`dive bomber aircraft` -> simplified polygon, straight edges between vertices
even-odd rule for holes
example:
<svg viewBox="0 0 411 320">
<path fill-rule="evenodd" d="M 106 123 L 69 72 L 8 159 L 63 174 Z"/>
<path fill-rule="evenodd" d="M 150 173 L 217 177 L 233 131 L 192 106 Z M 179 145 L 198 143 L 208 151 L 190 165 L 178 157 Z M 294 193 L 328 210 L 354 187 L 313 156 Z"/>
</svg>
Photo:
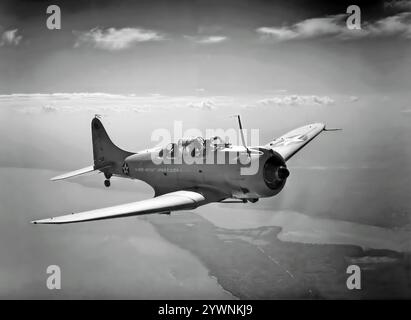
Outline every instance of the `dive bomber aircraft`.
<svg viewBox="0 0 411 320">
<path fill-rule="evenodd" d="M 94 165 L 52 178 L 51 180 L 61 180 L 92 172 L 102 172 L 106 179 L 104 183 L 106 187 L 110 187 L 110 178 L 114 176 L 145 181 L 155 190 L 154 198 L 110 207 L 33 221 L 34 224 L 63 224 L 157 213 L 164 214 L 180 210 L 192 210 L 200 206 L 214 202 L 256 202 L 260 198 L 275 196 L 282 190 L 290 173 L 285 162 L 323 131 L 331 131 L 340 129 L 326 129 L 324 123 L 314 123 L 296 129 L 262 146 L 246 146 L 240 116 L 238 119 L 243 146 L 235 146 L 217 137 L 206 139 L 201 138 L 181 139 L 176 143 L 171 143 L 165 147 L 154 148 L 134 153 L 120 149 L 110 139 L 97 114 L 91 123 Z M 192 157 L 193 163 L 177 161 L 184 152 Z M 252 174 L 242 174 L 243 170 L 253 166 L 258 169 Z M 207 161 L 211 159 L 223 159 L 223 161 Z"/>
</svg>

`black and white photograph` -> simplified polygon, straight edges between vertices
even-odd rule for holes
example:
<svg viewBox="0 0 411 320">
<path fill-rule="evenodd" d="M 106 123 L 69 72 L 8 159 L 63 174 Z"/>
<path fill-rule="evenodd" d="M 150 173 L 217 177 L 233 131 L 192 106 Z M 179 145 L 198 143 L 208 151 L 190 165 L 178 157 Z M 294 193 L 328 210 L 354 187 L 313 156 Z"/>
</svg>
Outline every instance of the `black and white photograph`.
<svg viewBox="0 0 411 320">
<path fill-rule="evenodd" d="M 68 1 L 1 0 L 0 9 L 0 300 L 148 300 L 161 301 L 154 311 L 161 319 L 170 316 L 192 317 L 197 313 L 213 316 L 235 315 L 245 319 L 256 311 L 248 301 L 273 300 L 411 300 L 411 0 L 358 1 L 248 0 L 84 0 Z M 192 301 L 207 301 L 201 309 L 188 307 Z"/>
</svg>

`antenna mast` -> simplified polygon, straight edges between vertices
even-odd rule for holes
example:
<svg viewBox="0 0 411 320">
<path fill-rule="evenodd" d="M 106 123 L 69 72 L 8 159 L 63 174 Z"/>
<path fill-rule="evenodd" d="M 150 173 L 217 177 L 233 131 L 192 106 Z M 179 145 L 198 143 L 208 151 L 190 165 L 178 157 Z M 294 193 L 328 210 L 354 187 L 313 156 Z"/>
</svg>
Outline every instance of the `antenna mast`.
<svg viewBox="0 0 411 320">
<path fill-rule="evenodd" d="M 238 115 L 234 115 L 234 117 L 237 117 L 240 130 L 241 137 L 243 146 L 245 147 L 249 156 L 250 156 L 250 152 L 251 153 L 246 144 L 245 138 L 244 136 L 243 129 L 240 116 L 238 113 Z"/>
</svg>

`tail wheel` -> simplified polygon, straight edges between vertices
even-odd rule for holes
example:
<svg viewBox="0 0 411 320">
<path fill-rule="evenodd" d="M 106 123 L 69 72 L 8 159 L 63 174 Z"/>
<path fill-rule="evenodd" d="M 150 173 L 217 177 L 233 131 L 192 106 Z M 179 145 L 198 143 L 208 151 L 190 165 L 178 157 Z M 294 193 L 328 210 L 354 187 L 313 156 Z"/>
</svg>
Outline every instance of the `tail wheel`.
<svg viewBox="0 0 411 320">
<path fill-rule="evenodd" d="M 110 184 L 110 179 L 109 181 L 108 179 L 104 181 L 105 188 L 106 187 L 110 187 L 111 183 Z"/>
</svg>

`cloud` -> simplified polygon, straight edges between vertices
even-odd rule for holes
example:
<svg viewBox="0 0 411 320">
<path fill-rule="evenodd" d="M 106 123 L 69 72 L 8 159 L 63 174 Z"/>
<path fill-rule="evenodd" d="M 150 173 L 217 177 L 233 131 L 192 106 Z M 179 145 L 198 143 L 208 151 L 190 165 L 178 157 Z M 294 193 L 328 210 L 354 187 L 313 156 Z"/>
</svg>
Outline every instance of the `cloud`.
<svg viewBox="0 0 411 320">
<path fill-rule="evenodd" d="M 411 39 L 411 12 L 405 12 L 393 16 L 387 17 L 367 26 L 368 33 L 372 36 L 400 36 L 404 38 Z"/>
<path fill-rule="evenodd" d="M 110 51 L 123 50 L 129 48 L 136 43 L 154 41 L 159 41 L 164 40 L 164 36 L 156 31 L 138 28 L 121 28 L 123 29 L 109 28 L 104 30 L 99 28 L 94 28 L 89 31 L 81 32 L 73 32 L 78 36 L 74 47 L 77 47 L 83 44 L 90 44 L 96 48 Z"/>
<path fill-rule="evenodd" d="M 187 104 L 187 107 L 194 109 L 207 110 L 209 111 L 212 110 L 216 108 L 216 106 L 214 102 L 210 100 L 204 100 L 206 101 L 192 102 Z"/>
<path fill-rule="evenodd" d="M 360 98 L 356 96 L 350 96 L 349 99 L 349 101 L 353 103 L 359 101 Z"/>
<path fill-rule="evenodd" d="M 318 105 L 332 105 L 335 101 L 328 96 L 304 95 L 284 95 L 282 96 L 277 96 L 270 98 L 268 98 L 257 101 L 256 106 L 295 106 Z"/>
<path fill-rule="evenodd" d="M 271 37 L 279 41 L 288 40 L 294 39 L 298 37 L 298 33 L 296 31 L 292 30 L 288 27 L 280 27 L 282 28 L 274 27 L 261 27 L 256 30 L 259 34 L 260 34 L 267 38 Z"/>
<path fill-rule="evenodd" d="M 0 94 L 0 105 L 11 108 L 15 112 L 26 114 L 48 114 L 56 112 L 68 113 L 81 112 L 103 114 L 126 112 L 146 112 L 162 110 L 168 110 L 185 109 L 189 108 L 201 110 L 213 110 L 217 108 L 227 107 L 235 105 L 233 98 L 228 96 L 208 96 L 202 95 L 180 96 L 168 96 L 157 94 L 142 95 L 130 94 L 94 93 L 81 92 L 77 93 L 38 93 L 26 94 L 22 93 L 8 94 Z"/>
<path fill-rule="evenodd" d="M 212 36 L 185 36 L 185 38 L 190 40 L 198 44 L 203 44 L 205 45 L 210 44 L 214 44 L 221 43 L 228 40 L 228 37 L 224 36 L 216 35 Z"/>
<path fill-rule="evenodd" d="M 18 46 L 21 41 L 23 37 L 20 35 L 18 35 L 18 29 L 14 29 L 12 30 L 8 30 L 4 31 L 1 35 L 0 42 L 0 46 L 8 45 L 11 46 Z"/>
<path fill-rule="evenodd" d="M 411 38 L 411 12 L 404 12 L 396 15 L 383 18 L 373 22 L 366 22 L 362 24 L 362 30 L 351 30 L 347 28 L 346 23 L 347 15 L 343 14 L 339 15 L 335 15 L 319 18 L 307 19 L 290 26 L 274 27 L 261 27 L 255 30 L 263 39 L 269 39 L 280 42 L 280 41 L 301 40 L 319 38 L 335 38 L 343 40 L 358 39 L 366 37 L 371 37 L 396 36 L 406 38 Z"/>
<path fill-rule="evenodd" d="M 262 27 L 257 29 L 256 31 L 265 38 L 271 38 L 278 41 L 284 41 L 298 39 L 307 39 L 324 36 L 337 35 L 347 30 L 344 23 L 346 15 L 334 15 L 321 18 L 314 18 L 301 21 L 291 26 L 275 27 Z"/>
<path fill-rule="evenodd" d="M 411 0 L 392 0 L 384 2 L 384 8 L 387 9 L 391 9 L 403 11 L 407 11 L 407 10 L 411 11 Z"/>
<path fill-rule="evenodd" d="M 187 107 L 195 109 L 206 110 L 210 111 L 216 108 L 216 106 L 214 102 L 210 100 L 204 100 L 206 101 L 192 102 L 188 104 L 187 103 Z"/>
<path fill-rule="evenodd" d="M 366 264 L 385 263 L 394 263 L 398 261 L 398 259 L 392 257 L 384 256 L 362 256 L 364 257 L 355 258 L 351 258 L 350 261 L 353 264 Z"/>
<path fill-rule="evenodd" d="M 50 105 L 45 105 L 42 107 L 42 111 L 44 111 L 46 113 L 52 113 L 58 111 L 58 108 L 54 107 L 56 106 Z"/>
</svg>

